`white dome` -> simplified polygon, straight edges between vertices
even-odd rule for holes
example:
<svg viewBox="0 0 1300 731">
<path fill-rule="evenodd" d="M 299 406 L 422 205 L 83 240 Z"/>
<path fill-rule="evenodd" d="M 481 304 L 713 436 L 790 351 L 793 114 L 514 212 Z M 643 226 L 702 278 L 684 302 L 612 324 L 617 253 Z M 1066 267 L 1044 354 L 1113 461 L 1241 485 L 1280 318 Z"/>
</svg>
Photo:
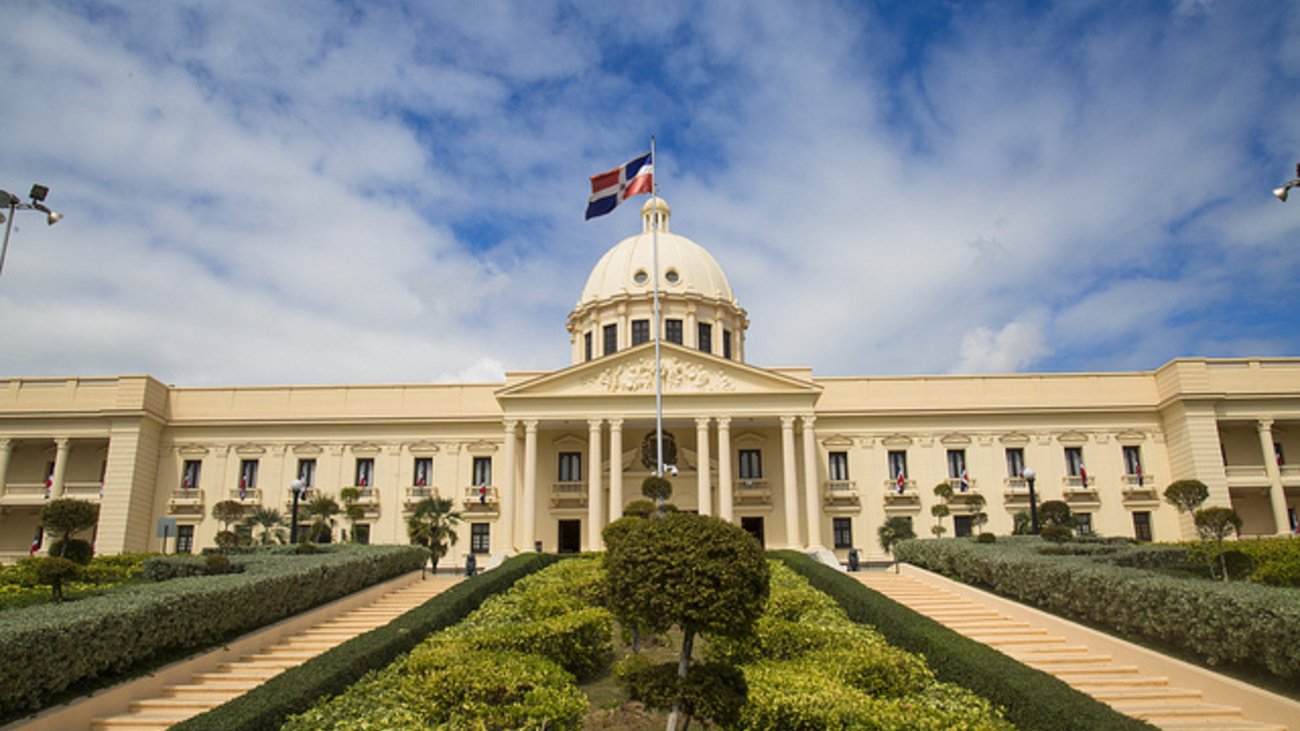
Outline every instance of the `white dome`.
<svg viewBox="0 0 1300 731">
<path fill-rule="evenodd" d="M 734 304 L 733 292 L 720 265 L 703 247 L 689 239 L 669 232 L 668 227 L 670 208 L 661 198 L 653 197 L 642 208 L 643 232 L 625 239 L 606 252 L 593 268 L 578 302 L 578 307 L 624 295 L 649 294 L 654 286 L 650 276 L 654 268 L 653 233 L 657 213 L 660 281 L 660 294 L 671 295 L 693 294 Z"/>
</svg>

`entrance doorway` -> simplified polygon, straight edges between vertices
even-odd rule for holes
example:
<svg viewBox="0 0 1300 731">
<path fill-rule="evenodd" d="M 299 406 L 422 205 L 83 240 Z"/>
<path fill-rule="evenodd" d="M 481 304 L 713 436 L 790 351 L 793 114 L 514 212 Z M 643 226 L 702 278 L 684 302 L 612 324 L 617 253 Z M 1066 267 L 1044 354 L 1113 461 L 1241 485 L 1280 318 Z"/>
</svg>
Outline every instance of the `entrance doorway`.
<svg viewBox="0 0 1300 731">
<path fill-rule="evenodd" d="M 764 529 L 764 519 L 761 517 L 741 517 L 741 525 L 742 529 L 748 532 L 759 542 L 760 546 L 765 548 Z"/>
<path fill-rule="evenodd" d="M 581 520 L 558 520 L 558 544 L 557 549 L 559 553 L 578 553 L 581 549 Z"/>
</svg>

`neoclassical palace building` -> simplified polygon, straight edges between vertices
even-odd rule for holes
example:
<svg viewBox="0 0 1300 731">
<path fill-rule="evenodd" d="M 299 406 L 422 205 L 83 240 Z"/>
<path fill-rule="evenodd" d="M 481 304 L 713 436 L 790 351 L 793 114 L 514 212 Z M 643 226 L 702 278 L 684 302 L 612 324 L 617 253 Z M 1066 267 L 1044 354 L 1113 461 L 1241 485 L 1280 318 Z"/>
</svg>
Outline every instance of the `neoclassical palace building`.
<svg viewBox="0 0 1300 731">
<path fill-rule="evenodd" d="M 1168 541 L 1192 536 L 1190 520 L 1162 502 L 1160 493 L 1171 480 L 1196 477 L 1211 488 L 1210 504 L 1234 507 L 1244 520 L 1243 535 L 1292 533 L 1300 500 L 1300 358 L 1179 359 L 1144 372 L 817 378 L 811 368 L 765 368 L 745 362 L 746 315 L 715 258 L 695 242 L 671 232 L 669 206 L 654 197 L 642 209 L 642 232 L 615 244 L 596 264 L 567 323 L 573 365 L 555 372 L 510 372 L 501 383 L 188 388 L 168 386 L 149 376 L 0 379 L 0 559 L 28 555 L 41 505 L 50 497 L 80 497 L 102 506 L 94 539 L 98 553 L 161 550 L 160 519 L 174 519 L 168 551 L 210 546 L 221 525 L 210 516 L 213 504 L 228 499 L 289 513 L 292 481 L 302 479 L 310 496 L 356 486 L 366 516 L 354 526 L 358 540 L 404 542 L 410 508 L 427 495 L 452 498 L 463 516 L 462 533 L 450 556 L 600 549 L 602 528 L 622 513 L 656 465 L 652 245 L 657 233 L 661 290 L 664 458 L 675 467 L 673 504 L 738 523 L 770 547 L 829 549 L 843 559 L 851 547 L 878 557 L 877 529 L 889 516 L 908 516 L 923 537 L 939 522 L 950 536 L 979 530 L 977 512 L 988 516 L 983 530 L 1007 534 L 1030 500 L 1025 468 L 1033 467 L 1038 500 L 1066 500 L 1096 533 Z M 951 499 L 935 496 L 940 482 L 953 486 Z M 942 501 L 950 514 L 937 519 L 931 509 Z"/>
</svg>

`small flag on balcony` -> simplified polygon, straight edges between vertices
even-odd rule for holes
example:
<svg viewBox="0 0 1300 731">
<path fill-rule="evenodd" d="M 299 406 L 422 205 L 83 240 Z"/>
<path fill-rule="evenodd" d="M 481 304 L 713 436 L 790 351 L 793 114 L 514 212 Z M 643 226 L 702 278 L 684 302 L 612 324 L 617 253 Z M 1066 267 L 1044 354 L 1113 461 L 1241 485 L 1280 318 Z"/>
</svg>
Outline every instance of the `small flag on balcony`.
<svg viewBox="0 0 1300 731">
<path fill-rule="evenodd" d="M 102 499 L 104 494 L 104 485 L 103 481 L 99 484 L 98 493 L 100 498 Z"/>
<path fill-rule="evenodd" d="M 30 547 L 29 556 L 33 555 L 41 549 L 43 538 L 43 528 L 39 525 L 36 529 L 35 534 Z"/>
<path fill-rule="evenodd" d="M 1140 463 L 1135 464 L 1134 472 L 1137 478 L 1137 482 L 1139 487 L 1143 485 L 1143 475 L 1142 468 Z"/>
<path fill-rule="evenodd" d="M 246 477 L 241 477 L 239 488 L 239 499 L 244 500 L 247 496 L 247 490 L 248 486 Z"/>
<path fill-rule="evenodd" d="M 1087 488 L 1088 484 L 1088 478 L 1086 468 L 1080 463 L 1079 471 L 1079 475 L 1081 487 Z"/>
<path fill-rule="evenodd" d="M 897 491 L 900 495 L 904 493 L 905 485 L 905 478 L 904 474 L 902 470 L 900 470 L 897 475 L 896 479 Z"/>
<path fill-rule="evenodd" d="M 417 476 L 416 481 L 416 486 L 421 487 L 425 487 L 427 481 L 426 476 L 422 470 Z"/>
<path fill-rule="evenodd" d="M 191 489 L 192 487 L 190 474 L 187 474 L 183 477 L 182 486 L 183 489 Z"/>
<path fill-rule="evenodd" d="M 44 499 L 49 500 L 52 494 L 52 475 L 47 477 L 44 487 Z"/>
<path fill-rule="evenodd" d="M 358 476 L 358 487 L 367 487 L 367 478 L 364 472 Z"/>
<path fill-rule="evenodd" d="M 967 492 L 970 486 L 970 481 L 968 477 L 967 471 L 963 467 L 960 477 L 960 492 Z"/>
<path fill-rule="evenodd" d="M 486 485 L 479 485 L 479 500 L 480 504 L 486 504 Z"/>
</svg>

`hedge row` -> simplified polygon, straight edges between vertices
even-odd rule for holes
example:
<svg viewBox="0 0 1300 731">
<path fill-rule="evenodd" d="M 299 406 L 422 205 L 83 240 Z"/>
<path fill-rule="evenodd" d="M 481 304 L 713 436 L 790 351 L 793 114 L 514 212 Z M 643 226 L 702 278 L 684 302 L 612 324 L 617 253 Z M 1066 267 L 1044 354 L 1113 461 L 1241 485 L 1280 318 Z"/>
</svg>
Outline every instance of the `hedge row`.
<svg viewBox="0 0 1300 731">
<path fill-rule="evenodd" d="M 1150 571 L 1116 566 L 1086 559 L 1040 556 L 1034 550 L 1035 538 L 983 546 L 958 539 L 908 541 L 896 547 L 896 555 L 903 560 L 1063 616 L 1107 627 L 1124 636 L 1151 640 L 1184 649 L 1210 664 L 1228 663 L 1263 668 L 1281 678 L 1300 678 L 1300 590 L 1267 587 L 1247 582 L 1220 582 L 1172 577 Z"/>
<path fill-rule="evenodd" d="M 8 719 L 45 707 L 72 684 L 121 673 L 160 654 L 198 648 L 255 629 L 403 573 L 420 568 L 428 554 L 418 547 L 348 546 L 310 557 L 246 557 L 247 573 L 181 579 L 155 584 L 141 584 L 131 589 L 54 606 L 35 606 L 0 613 L 0 719 Z"/>
<path fill-rule="evenodd" d="M 278 675 L 246 694 L 173 727 L 178 731 L 224 731 L 230 729 L 254 731 L 273 731 L 280 728 L 289 716 L 307 711 L 321 698 L 343 693 L 372 671 L 385 667 L 423 641 L 428 634 L 458 623 L 490 596 L 509 589 L 518 580 L 557 560 L 555 556 L 547 554 L 525 554 L 508 560 L 499 567 L 459 583 L 385 625 L 350 640 L 329 651 Z M 406 719 L 391 718 L 373 728 L 407 727 Z"/>
<path fill-rule="evenodd" d="M 598 588 L 601 573 L 598 559 L 570 559 L 519 580 L 510 590 L 489 598 L 462 622 L 426 638 L 407 655 L 364 678 L 343 693 L 291 719 L 282 727 L 285 731 L 319 731 L 329 729 L 388 728 L 578 729 L 588 701 L 574 683 L 574 674 L 586 674 L 607 663 L 611 647 L 612 624 L 608 611 L 590 606 L 589 591 Z"/>
<path fill-rule="evenodd" d="M 1051 676 L 1028 667 L 993 649 L 962 636 L 866 587 L 850 575 L 836 571 L 798 553 L 782 550 L 774 554 L 818 589 L 835 599 L 853 621 L 873 625 L 890 644 L 924 656 L 927 664 L 939 680 L 961 686 L 1001 708 L 1007 719 L 1024 731 L 1091 731 L 1098 728 L 1119 731 L 1155 728 L 1145 723 L 1123 715 Z"/>
</svg>

